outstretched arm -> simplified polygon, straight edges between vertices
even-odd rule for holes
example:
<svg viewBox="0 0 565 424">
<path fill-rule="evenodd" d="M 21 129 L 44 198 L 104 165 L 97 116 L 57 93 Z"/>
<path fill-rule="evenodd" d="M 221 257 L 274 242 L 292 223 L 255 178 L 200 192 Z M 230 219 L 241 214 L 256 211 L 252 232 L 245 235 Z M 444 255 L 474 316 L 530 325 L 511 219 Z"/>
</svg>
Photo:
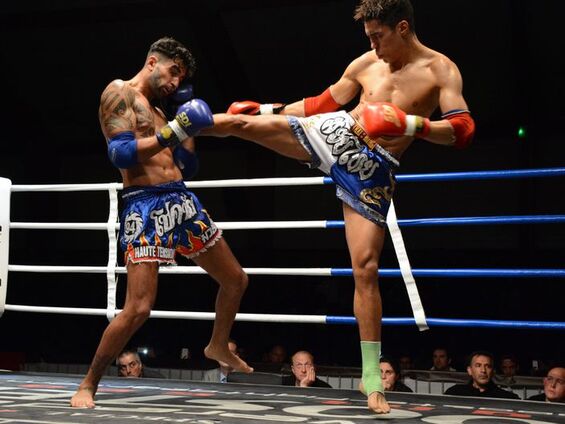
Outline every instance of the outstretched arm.
<svg viewBox="0 0 565 424">
<path fill-rule="evenodd" d="M 299 101 L 286 105 L 281 113 L 297 116 L 309 116 L 320 113 L 331 112 L 337 110 L 342 106 L 350 102 L 360 91 L 361 87 L 356 78 L 356 70 L 358 67 L 357 61 L 353 61 L 347 68 L 339 80 L 324 91 L 324 92 L 317 96 L 305 98 Z"/>
<path fill-rule="evenodd" d="M 357 72 L 361 58 L 358 58 L 349 65 L 339 80 L 317 96 L 308 97 L 290 104 L 277 103 L 269 104 L 261 104 L 251 101 L 234 102 L 227 111 L 231 114 L 246 114 L 251 115 L 274 114 L 281 114 L 297 116 L 309 116 L 321 113 L 336 111 L 342 106 L 350 102 L 360 91 L 361 87 L 357 80 Z"/>
</svg>

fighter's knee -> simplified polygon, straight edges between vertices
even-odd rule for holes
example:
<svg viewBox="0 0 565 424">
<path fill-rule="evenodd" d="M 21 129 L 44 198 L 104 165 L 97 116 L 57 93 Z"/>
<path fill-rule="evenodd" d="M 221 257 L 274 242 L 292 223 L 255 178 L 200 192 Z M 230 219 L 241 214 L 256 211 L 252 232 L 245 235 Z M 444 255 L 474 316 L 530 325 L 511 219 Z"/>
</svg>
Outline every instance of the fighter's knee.
<svg viewBox="0 0 565 424">
<path fill-rule="evenodd" d="M 236 279 L 235 286 L 242 292 L 246 290 L 249 283 L 249 279 L 247 273 L 246 275 L 245 271 L 241 270 Z"/>
<path fill-rule="evenodd" d="M 136 315 L 137 319 L 145 321 L 146 320 L 150 317 L 151 309 L 152 309 L 150 305 L 144 305 L 139 307 L 136 311 Z"/>
<path fill-rule="evenodd" d="M 152 308 L 150 304 L 146 303 L 138 303 L 124 308 L 124 312 L 130 317 L 130 320 L 138 324 L 145 322 L 149 318 Z"/>
<path fill-rule="evenodd" d="M 364 263 L 353 266 L 353 276 L 356 281 L 376 281 L 378 277 L 378 262 L 373 260 L 365 261 Z"/>
</svg>

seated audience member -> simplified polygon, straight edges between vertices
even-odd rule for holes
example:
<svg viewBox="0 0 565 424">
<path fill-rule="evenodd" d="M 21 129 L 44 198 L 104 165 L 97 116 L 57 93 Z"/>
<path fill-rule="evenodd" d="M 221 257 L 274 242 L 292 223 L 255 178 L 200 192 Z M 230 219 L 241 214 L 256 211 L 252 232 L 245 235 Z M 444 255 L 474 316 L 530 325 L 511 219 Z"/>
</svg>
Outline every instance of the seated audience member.
<svg viewBox="0 0 565 424">
<path fill-rule="evenodd" d="M 277 364 L 281 364 L 281 367 L 285 363 L 287 356 L 286 349 L 282 345 L 278 344 L 277 345 L 273 345 L 267 354 L 266 354 L 264 362 L 269 363 Z"/>
<path fill-rule="evenodd" d="M 408 354 L 403 354 L 399 357 L 398 361 L 399 369 L 402 374 L 403 371 L 410 370 L 415 370 L 416 366 L 414 361 L 412 357 Z"/>
<path fill-rule="evenodd" d="M 254 370 L 259 372 L 278 373 L 288 372 L 288 365 L 286 364 L 287 354 L 286 350 L 283 346 L 279 344 L 275 344 L 263 355 L 261 363 L 253 363 Z"/>
<path fill-rule="evenodd" d="M 116 364 L 118 368 L 118 374 L 120 377 L 135 378 L 165 378 L 162 374 L 155 370 L 144 367 L 144 366 L 138 353 L 132 350 L 125 350 L 117 357 Z"/>
<path fill-rule="evenodd" d="M 527 399 L 530 400 L 546 402 L 565 403 L 565 365 L 557 366 L 551 368 L 543 380 L 544 388 L 544 392 L 537 395 L 532 396 Z"/>
<path fill-rule="evenodd" d="M 410 392 L 414 392 L 410 388 L 400 381 L 400 376 L 401 378 L 399 367 L 397 363 L 391 359 L 383 357 L 380 360 L 380 365 L 381 375 L 384 391 Z"/>
<path fill-rule="evenodd" d="M 206 371 L 203 376 L 203 381 L 207 382 L 226 383 L 229 375 L 233 370 L 227 363 L 218 360 L 219 367 Z M 228 347 L 231 353 L 237 356 L 239 356 L 237 343 L 233 339 L 229 339 L 228 343 Z"/>
<path fill-rule="evenodd" d="M 298 351 L 291 357 L 291 365 L 292 375 L 283 377 L 282 384 L 287 386 L 306 387 L 319 387 L 332 388 L 329 384 L 316 377 L 316 368 L 313 355 L 307 351 Z"/>
<path fill-rule="evenodd" d="M 452 372 L 457 370 L 451 366 L 451 358 L 449 354 L 447 349 L 442 347 L 437 347 L 439 348 L 434 349 L 432 356 L 433 365 L 430 370 L 433 371 L 442 371 L 447 372 L 449 371 Z"/>
<path fill-rule="evenodd" d="M 483 351 L 477 351 L 472 353 L 467 367 L 467 371 L 471 379 L 469 383 L 465 384 L 458 384 L 451 387 L 445 391 L 446 395 L 464 396 L 485 397 L 513 399 L 520 399 L 515 393 L 504 390 L 495 384 L 492 380 L 494 373 L 494 358 L 489 352 Z"/>
<path fill-rule="evenodd" d="M 496 374 L 493 378 L 493 381 L 497 384 L 504 386 L 510 386 L 516 383 L 515 378 L 519 369 L 519 363 L 516 357 L 512 355 L 506 354 L 501 357 L 499 364 L 500 374 Z"/>
</svg>

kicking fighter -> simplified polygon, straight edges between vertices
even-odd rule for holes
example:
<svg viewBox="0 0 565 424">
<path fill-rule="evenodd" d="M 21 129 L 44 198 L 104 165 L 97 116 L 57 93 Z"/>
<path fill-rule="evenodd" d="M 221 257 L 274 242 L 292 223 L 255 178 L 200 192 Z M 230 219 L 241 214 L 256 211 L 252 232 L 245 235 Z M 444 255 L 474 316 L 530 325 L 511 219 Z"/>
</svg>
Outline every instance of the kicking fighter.
<svg viewBox="0 0 565 424">
<path fill-rule="evenodd" d="M 418 39 L 414 29 L 413 9 L 409 0 L 362 0 L 355 12 L 355 19 L 362 21 L 372 49 L 352 61 L 339 80 L 318 96 L 306 98 L 291 104 L 264 104 L 248 101 L 232 103 L 227 114 L 214 115 L 214 128 L 204 130 L 202 134 L 221 136 L 233 135 L 259 144 L 283 155 L 300 160 L 332 177 L 337 187 L 337 197 L 342 200 L 346 236 L 355 281 L 354 312 L 359 327 L 362 362 L 362 390 L 368 397 L 368 407 L 376 413 L 388 413 L 390 408 L 384 396 L 380 368 L 382 305 L 378 282 L 379 261 L 385 236 L 385 220 L 395 186 L 395 173 L 401 156 L 416 137 L 434 143 L 463 148 L 470 143 L 474 134 L 474 123 L 462 94 L 462 77 L 456 65 L 448 57 L 423 45 Z M 337 110 L 360 94 L 359 104 L 349 113 Z M 430 122 L 429 117 L 438 106 L 443 113 L 442 119 Z"/>
<path fill-rule="evenodd" d="M 124 183 L 123 199 L 124 205 L 120 221 L 120 244 L 125 256 L 127 271 L 127 290 L 124 308 L 109 324 L 103 334 L 89 370 L 71 400 L 71 406 L 93 408 L 95 395 L 100 379 L 108 366 L 124 348 L 131 337 L 148 318 L 156 297 L 159 265 L 175 263 L 176 252 L 191 259 L 220 284 L 216 300 L 216 316 L 210 341 L 204 352 L 208 358 L 226 363 L 235 370 L 248 373 L 253 371 L 244 361 L 229 350 L 228 343 L 230 332 L 244 292 L 248 283 L 247 276 L 234 256 L 215 224 L 194 194 L 186 189 L 182 179 L 191 177 L 197 164 L 193 139 L 200 129 L 213 124 L 211 112 L 206 103 L 199 99 L 191 99 L 192 88 L 185 85 L 178 89 L 180 83 L 195 70 L 195 62 L 189 50 L 173 38 L 161 38 L 151 45 L 143 68 L 129 81 L 115 80 L 108 85 L 102 94 L 99 111 L 100 124 L 107 141 L 108 154 L 113 165 L 119 169 Z M 173 111 L 173 118 L 168 123 L 162 110 L 153 106 L 166 98 L 166 111 Z"/>
</svg>

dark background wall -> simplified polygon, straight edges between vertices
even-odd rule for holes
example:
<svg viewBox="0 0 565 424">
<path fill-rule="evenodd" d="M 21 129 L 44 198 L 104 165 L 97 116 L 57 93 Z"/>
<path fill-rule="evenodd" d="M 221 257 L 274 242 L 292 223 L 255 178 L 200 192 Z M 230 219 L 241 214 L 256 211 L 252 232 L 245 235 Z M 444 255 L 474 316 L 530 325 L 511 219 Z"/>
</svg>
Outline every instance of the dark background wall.
<svg viewBox="0 0 565 424">
<path fill-rule="evenodd" d="M 4 3 L 0 8 L 0 66 L 2 79 L 4 135 L 0 152 L 0 175 L 17 184 L 119 182 L 119 173 L 110 165 L 97 119 L 98 97 L 109 81 L 116 78 L 129 79 L 141 68 L 149 45 L 163 35 L 175 36 L 194 51 L 199 67 L 195 80 L 196 95 L 206 100 L 214 111 L 223 111 L 235 99 L 288 102 L 319 93 L 338 79 L 349 62 L 370 48 L 361 24 L 353 21 L 354 0 L 156 2 L 148 0 L 90 1 Z M 444 53 L 458 64 L 464 79 L 464 94 L 477 122 L 476 142 L 468 151 L 454 151 L 417 140 L 402 159 L 401 174 L 437 172 L 554 167 L 564 166 L 563 70 L 558 63 L 565 44 L 562 30 L 563 2 L 556 0 L 533 2 L 518 0 L 414 0 L 417 32 L 422 43 Z M 563 268 L 565 230 L 562 224 L 531 226 L 510 226 L 406 228 L 404 234 L 413 268 L 456 267 Z M 395 200 L 399 218 L 532 214 L 564 214 L 563 178 L 524 180 L 400 184 Z M 563 302 L 565 292 L 563 279 L 433 279 L 418 279 L 428 317 L 565 321 Z M 475 329 L 433 329 L 422 334 L 412 327 L 386 327 L 384 331 L 385 353 L 408 351 L 421 358 L 424 367 L 434 345 L 448 345 L 459 358 L 475 348 L 517 352 L 526 364 L 533 358 L 564 358 L 564 331 L 542 331 Z M 203 189 L 196 192 L 217 221 L 258 220 L 341 219 L 341 209 L 331 186 L 295 188 Z M 0 318 L 0 351 L 24 351 L 29 358 L 75 362 L 89 362 L 106 322 L 103 318 L 11 313 Z M 350 267 L 342 230 L 228 231 L 225 236 L 244 266 Z M 241 312 L 352 315 L 353 281 L 347 278 L 253 276 Z M 256 357 L 272 343 L 281 342 L 291 351 L 303 347 L 315 352 L 320 363 L 358 366 L 358 340 L 355 327 L 237 323 L 232 335 Z M 201 138 L 197 141 L 201 165 L 197 180 L 320 175 L 295 162 L 236 139 Z M 105 232 L 32 231 L 13 230 L 10 264 L 105 265 L 108 256 Z M 106 289 L 104 275 L 84 275 L 11 273 L 7 303 L 91 307 L 104 307 Z M 107 218 L 107 193 L 15 193 L 12 197 L 12 221 L 104 222 Z M 181 347 L 189 347 L 197 361 L 211 329 L 211 322 L 151 319 L 132 341 L 133 345 L 154 345 L 162 360 L 176 358 Z M 162 277 L 156 309 L 212 311 L 216 287 L 207 276 Z M 410 316 L 409 303 L 401 279 L 381 279 L 385 317 Z M 397 268 L 392 244 L 388 241 L 381 261 L 384 268 Z M 527 138 L 516 137 L 519 126 L 527 128 Z"/>
</svg>

